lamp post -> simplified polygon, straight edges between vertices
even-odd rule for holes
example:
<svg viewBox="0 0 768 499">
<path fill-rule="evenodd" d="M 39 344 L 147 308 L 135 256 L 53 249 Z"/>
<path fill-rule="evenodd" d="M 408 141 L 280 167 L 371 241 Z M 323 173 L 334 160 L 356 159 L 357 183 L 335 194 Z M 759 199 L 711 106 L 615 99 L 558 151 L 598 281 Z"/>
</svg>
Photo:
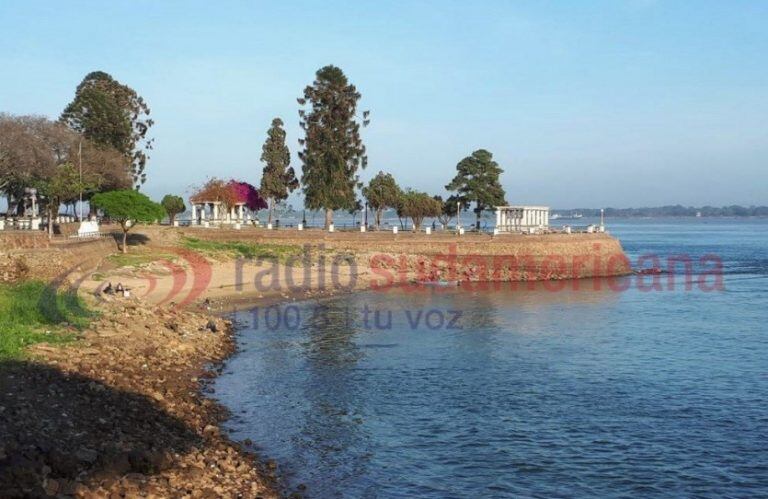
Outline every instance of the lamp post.
<svg viewBox="0 0 768 499">
<path fill-rule="evenodd" d="M 460 229 L 460 218 L 461 204 L 461 200 L 457 198 L 457 217 L 456 232 L 459 233 Z"/>
<path fill-rule="evenodd" d="M 78 148 L 79 168 L 79 221 L 82 222 L 83 220 L 83 188 L 82 165 L 82 140 L 80 140 Z"/>
</svg>

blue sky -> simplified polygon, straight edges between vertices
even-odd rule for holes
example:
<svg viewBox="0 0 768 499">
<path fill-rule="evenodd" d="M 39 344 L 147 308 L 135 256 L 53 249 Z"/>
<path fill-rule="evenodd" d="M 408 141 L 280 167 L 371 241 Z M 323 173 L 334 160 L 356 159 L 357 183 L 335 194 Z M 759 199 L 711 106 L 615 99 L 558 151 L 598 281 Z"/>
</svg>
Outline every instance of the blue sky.
<svg viewBox="0 0 768 499">
<path fill-rule="evenodd" d="M 233 177 L 258 184 L 261 171 L 260 150 L 272 118 L 279 115 L 285 121 L 296 168 L 299 132 L 296 100 L 319 67 L 330 63 L 340 66 L 362 93 L 361 108 L 371 110 L 372 123 L 364 132 L 370 165 L 361 175 L 366 180 L 380 170 L 392 172 L 401 184 L 439 194 L 453 175 L 457 161 L 479 147 L 491 150 L 505 171 L 502 179 L 509 202 L 546 204 L 556 207 L 644 206 L 666 204 L 768 204 L 768 2 L 615 0 L 587 2 L 497 1 L 458 2 L 334 1 L 299 2 L 63 1 L 0 1 L 0 111 L 57 117 L 86 73 L 102 69 L 137 90 L 149 102 L 156 124 L 145 192 L 155 197 L 186 190 L 210 176 Z"/>
</svg>

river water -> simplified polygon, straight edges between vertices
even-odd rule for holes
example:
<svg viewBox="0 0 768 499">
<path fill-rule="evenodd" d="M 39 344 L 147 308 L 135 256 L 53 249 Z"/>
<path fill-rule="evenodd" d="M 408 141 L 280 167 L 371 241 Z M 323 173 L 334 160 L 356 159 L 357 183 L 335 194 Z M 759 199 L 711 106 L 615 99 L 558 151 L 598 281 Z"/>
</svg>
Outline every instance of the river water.
<svg viewBox="0 0 768 499">
<path fill-rule="evenodd" d="M 262 457 L 275 459 L 287 491 L 302 490 L 307 497 L 423 497 L 726 496 L 768 495 L 768 220 L 658 220 L 619 220 L 608 226 L 621 240 L 633 264 L 647 266 L 657 255 L 664 269 L 669 255 L 689 255 L 697 273 L 713 267 L 698 263 L 705 254 L 722 259 L 722 287 L 714 274 L 694 276 L 689 290 L 679 274 L 672 290 L 667 275 L 622 278 L 620 287 L 597 279 L 570 283 L 563 289 L 507 285 L 483 289 L 423 287 L 373 292 L 236 313 L 241 351 L 230 360 L 215 386 L 217 396 L 234 414 L 227 427 L 235 439 L 252 439 Z"/>
</svg>

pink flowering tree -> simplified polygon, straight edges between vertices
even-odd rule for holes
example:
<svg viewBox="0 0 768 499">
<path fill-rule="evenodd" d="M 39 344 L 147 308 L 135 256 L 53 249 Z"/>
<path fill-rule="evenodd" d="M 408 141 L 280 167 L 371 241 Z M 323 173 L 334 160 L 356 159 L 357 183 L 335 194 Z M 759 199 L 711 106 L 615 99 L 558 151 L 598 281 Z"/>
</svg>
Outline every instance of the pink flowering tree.
<svg viewBox="0 0 768 499">
<path fill-rule="evenodd" d="M 257 211 L 261 209 L 266 209 L 268 206 L 265 200 L 261 196 L 258 190 L 252 185 L 246 182 L 241 182 L 231 179 L 228 185 L 232 190 L 234 199 L 239 203 L 244 203 L 247 208 L 253 211 Z"/>
</svg>

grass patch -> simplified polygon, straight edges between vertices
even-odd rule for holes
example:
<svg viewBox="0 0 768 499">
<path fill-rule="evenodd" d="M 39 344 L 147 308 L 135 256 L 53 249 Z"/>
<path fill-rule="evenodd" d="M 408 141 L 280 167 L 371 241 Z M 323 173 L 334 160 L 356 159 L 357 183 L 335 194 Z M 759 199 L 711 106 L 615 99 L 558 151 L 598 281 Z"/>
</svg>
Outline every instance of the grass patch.
<svg viewBox="0 0 768 499">
<path fill-rule="evenodd" d="M 70 326 L 79 329 L 85 328 L 96 314 L 87 308 L 75 292 L 61 292 L 42 282 L 33 281 L 12 285 L 0 284 L 0 360 L 23 357 L 25 346 L 40 342 L 57 343 L 64 343 L 72 340 L 75 335 L 65 329 Z"/>
<path fill-rule="evenodd" d="M 265 259 L 276 259 L 281 263 L 286 263 L 287 259 L 301 254 L 303 248 L 293 245 L 263 244 L 230 241 L 232 242 L 211 241 L 187 237 L 183 239 L 182 244 L 185 248 L 206 253 L 225 253 L 243 258 L 254 259 L 258 258 Z"/>
<path fill-rule="evenodd" d="M 175 257 L 173 255 L 157 254 L 145 253 L 147 254 L 137 253 L 130 253 L 126 254 L 120 253 L 116 253 L 107 257 L 107 259 L 118 267 L 136 267 L 149 264 L 155 261 L 162 260 L 166 260 L 173 261 Z"/>
</svg>

